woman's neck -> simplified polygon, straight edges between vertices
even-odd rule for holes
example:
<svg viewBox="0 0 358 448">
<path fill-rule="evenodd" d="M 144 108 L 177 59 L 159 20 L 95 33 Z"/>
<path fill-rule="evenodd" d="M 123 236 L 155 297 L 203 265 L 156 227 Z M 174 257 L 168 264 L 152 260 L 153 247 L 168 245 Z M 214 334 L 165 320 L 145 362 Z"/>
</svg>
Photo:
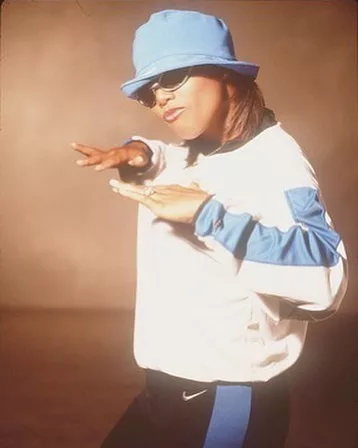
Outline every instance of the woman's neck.
<svg viewBox="0 0 358 448">
<path fill-rule="evenodd" d="M 197 138 L 186 142 L 188 144 L 190 152 L 194 153 L 197 155 L 202 154 L 207 155 L 222 145 L 222 143 L 218 140 L 209 139 L 201 136 Z"/>
<path fill-rule="evenodd" d="M 237 149 L 249 140 L 242 140 L 241 136 L 231 137 L 224 141 L 221 141 L 207 138 L 202 135 L 192 140 L 185 142 L 189 149 L 187 160 L 188 166 L 189 166 L 195 163 L 199 154 L 203 154 L 207 156 L 219 153 L 229 152 Z M 263 115 L 261 122 L 251 139 L 266 129 L 276 124 L 277 122 L 273 111 L 266 108 Z"/>
</svg>

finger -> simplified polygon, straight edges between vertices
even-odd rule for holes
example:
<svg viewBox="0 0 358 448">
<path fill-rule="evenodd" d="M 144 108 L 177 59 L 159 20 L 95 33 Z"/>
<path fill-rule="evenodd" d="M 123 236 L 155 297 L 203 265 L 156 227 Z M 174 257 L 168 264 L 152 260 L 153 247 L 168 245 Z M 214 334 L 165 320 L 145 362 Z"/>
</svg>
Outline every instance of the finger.
<svg viewBox="0 0 358 448">
<path fill-rule="evenodd" d="M 132 191 L 128 189 L 117 189 L 117 193 L 125 197 L 127 197 L 140 203 L 144 204 L 148 206 L 148 202 L 152 200 L 152 198 L 145 196 L 144 195 L 137 192 Z"/>
<path fill-rule="evenodd" d="M 111 179 L 109 182 L 113 189 L 117 190 L 121 194 L 124 196 L 129 197 L 142 203 L 148 206 L 148 201 L 153 201 L 153 195 L 146 195 L 145 192 L 148 186 L 140 186 L 132 184 L 121 182 L 115 179 Z M 156 194 L 157 192 L 153 193 Z"/>
<path fill-rule="evenodd" d="M 101 151 L 97 148 L 91 147 L 80 144 L 73 142 L 71 145 L 73 149 L 87 156 L 90 156 L 95 152 Z"/>
<path fill-rule="evenodd" d="M 110 157 L 106 159 L 101 161 L 95 168 L 96 171 L 102 171 L 109 168 L 117 167 L 120 162 L 118 159 L 119 158 Z"/>
<path fill-rule="evenodd" d="M 156 190 L 165 191 L 184 191 L 190 189 L 196 189 L 198 188 L 198 184 L 192 183 L 191 184 L 187 186 L 183 186 L 178 184 L 160 185 L 156 185 L 155 188 Z"/>
<path fill-rule="evenodd" d="M 86 159 L 81 159 L 76 161 L 76 164 L 79 166 L 91 166 L 99 164 L 101 161 L 101 157 L 100 155 L 96 155 L 96 156 L 89 157 Z"/>
<path fill-rule="evenodd" d="M 168 192 L 169 193 L 173 191 L 185 188 L 186 187 L 182 187 L 179 185 L 175 184 L 171 184 L 169 185 L 157 185 L 156 184 L 155 189 L 157 192 L 162 192 L 164 193 Z"/>
<path fill-rule="evenodd" d="M 114 188 L 120 188 L 124 182 L 120 181 L 121 180 L 113 179 L 114 178 L 110 179 L 109 184 Z"/>
<path fill-rule="evenodd" d="M 127 163 L 133 166 L 143 166 L 144 162 L 144 158 L 141 156 L 136 156 L 132 159 L 130 159 L 131 156 L 129 152 L 125 150 L 120 150 L 120 148 L 117 148 L 114 150 L 109 151 L 111 152 L 105 153 L 107 157 L 103 159 L 99 165 L 95 168 L 98 172 L 110 168 L 117 168 L 119 165 Z"/>
<path fill-rule="evenodd" d="M 137 194 L 144 195 L 144 191 L 147 187 L 142 185 L 128 184 L 129 183 L 122 182 L 116 179 L 112 179 L 108 182 L 112 187 L 117 189 L 121 191 L 130 191 Z"/>
<path fill-rule="evenodd" d="M 131 189 L 124 185 L 120 183 L 110 182 L 112 186 L 112 191 L 125 197 L 127 197 L 136 201 L 140 203 L 144 204 L 148 206 L 148 202 L 152 199 L 149 197 L 142 194 L 144 193 L 138 192 L 135 187 Z"/>
</svg>

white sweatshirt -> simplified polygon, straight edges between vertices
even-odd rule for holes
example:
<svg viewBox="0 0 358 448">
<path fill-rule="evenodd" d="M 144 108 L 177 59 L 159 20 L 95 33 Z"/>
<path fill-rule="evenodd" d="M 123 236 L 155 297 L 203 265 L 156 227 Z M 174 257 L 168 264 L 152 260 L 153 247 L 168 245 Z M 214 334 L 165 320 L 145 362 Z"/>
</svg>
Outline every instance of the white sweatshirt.
<svg viewBox="0 0 358 448">
<path fill-rule="evenodd" d="M 237 150 L 205 157 L 200 155 L 196 166 L 186 167 L 187 148 L 136 137 L 131 139 L 144 141 L 153 150 L 152 167 L 142 175 L 146 185 L 163 185 L 176 184 L 187 186 L 194 181 L 204 190 L 215 196 L 201 210 L 194 226 L 159 220 L 147 208 L 140 206 L 138 220 L 138 274 L 134 346 L 135 359 L 140 366 L 199 381 L 266 381 L 287 369 L 298 359 L 304 343 L 308 321 L 327 317 L 339 307 L 347 286 L 345 249 L 339 235 L 333 230 L 331 221 L 325 209 L 313 170 L 295 140 L 278 124 L 266 130 Z"/>
</svg>

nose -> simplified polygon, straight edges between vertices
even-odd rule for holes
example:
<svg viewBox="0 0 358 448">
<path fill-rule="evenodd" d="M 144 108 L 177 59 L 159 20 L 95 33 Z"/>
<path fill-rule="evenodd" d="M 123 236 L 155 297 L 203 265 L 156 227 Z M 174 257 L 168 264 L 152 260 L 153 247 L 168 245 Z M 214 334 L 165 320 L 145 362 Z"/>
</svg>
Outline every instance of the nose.
<svg viewBox="0 0 358 448">
<path fill-rule="evenodd" d="M 161 107 L 165 106 L 167 103 L 169 101 L 174 98 L 174 92 L 169 92 L 164 90 L 159 87 L 160 88 L 156 88 L 153 93 L 155 97 L 156 103 Z"/>
</svg>

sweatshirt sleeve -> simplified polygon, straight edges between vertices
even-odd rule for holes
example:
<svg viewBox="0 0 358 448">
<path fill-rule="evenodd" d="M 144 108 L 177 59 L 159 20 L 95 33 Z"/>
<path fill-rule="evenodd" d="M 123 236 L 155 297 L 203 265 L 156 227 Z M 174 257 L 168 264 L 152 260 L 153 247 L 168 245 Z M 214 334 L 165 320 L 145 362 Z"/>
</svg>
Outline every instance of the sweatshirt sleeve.
<svg viewBox="0 0 358 448">
<path fill-rule="evenodd" d="M 235 203 L 226 204 L 224 200 L 214 196 L 202 209 L 195 222 L 195 235 L 214 251 L 218 243 L 237 259 L 239 280 L 248 288 L 261 296 L 281 298 L 287 313 L 287 317 L 308 320 L 317 320 L 327 317 L 338 309 L 347 288 L 347 261 L 344 246 L 340 236 L 334 229 L 330 218 L 325 208 L 313 169 L 300 151 L 285 163 L 285 155 L 280 163 L 275 164 L 281 168 L 274 172 L 274 179 L 268 189 L 264 181 L 256 193 L 256 197 L 261 195 L 266 206 L 271 203 L 274 208 L 270 220 L 270 226 L 265 219 L 265 206 L 254 215 L 241 209 L 238 213 Z"/>
</svg>

